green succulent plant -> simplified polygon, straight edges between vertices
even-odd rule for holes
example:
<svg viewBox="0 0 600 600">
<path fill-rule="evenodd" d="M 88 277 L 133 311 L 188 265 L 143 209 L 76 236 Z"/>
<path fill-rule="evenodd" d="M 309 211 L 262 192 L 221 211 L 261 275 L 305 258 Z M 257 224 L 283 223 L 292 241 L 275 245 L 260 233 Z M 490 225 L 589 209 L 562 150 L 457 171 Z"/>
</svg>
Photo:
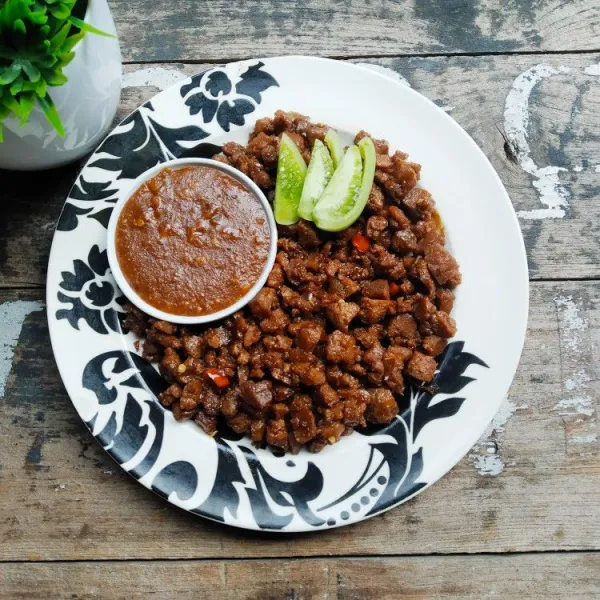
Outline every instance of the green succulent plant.
<svg viewBox="0 0 600 600">
<path fill-rule="evenodd" d="M 19 119 L 22 126 L 26 123 L 36 102 L 40 107 L 48 120 L 62 138 L 65 134 L 61 119 L 48 91 L 49 87 L 64 85 L 68 79 L 63 70 L 75 56 L 74 48 L 87 32 L 110 37 L 110 35 L 82 21 L 88 0 L 74 0 L 0 0 L 0 142 L 3 142 L 2 121 L 11 114 Z"/>
</svg>

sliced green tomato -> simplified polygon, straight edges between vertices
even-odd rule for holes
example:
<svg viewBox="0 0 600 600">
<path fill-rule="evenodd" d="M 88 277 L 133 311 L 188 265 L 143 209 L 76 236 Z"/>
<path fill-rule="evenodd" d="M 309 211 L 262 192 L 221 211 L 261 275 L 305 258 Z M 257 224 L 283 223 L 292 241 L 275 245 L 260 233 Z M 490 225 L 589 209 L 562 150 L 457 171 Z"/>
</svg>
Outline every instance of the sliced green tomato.
<svg viewBox="0 0 600 600">
<path fill-rule="evenodd" d="M 299 218 L 298 213 L 298 208 L 306 175 L 307 167 L 298 148 L 288 135 L 284 133 L 281 138 L 279 149 L 274 207 L 274 214 L 276 222 L 282 225 L 289 225 L 297 222 Z"/>
<path fill-rule="evenodd" d="M 314 210 L 314 220 L 319 228 L 329 231 L 339 231 L 347 228 L 359 218 L 367 203 L 373 185 L 376 161 L 376 152 L 372 140 L 364 137 L 357 146 L 352 146 L 347 150 L 340 166 L 334 173 L 329 184 Z M 342 189 L 342 169 L 346 170 L 344 179 L 348 187 Z M 351 158 L 346 158 L 351 151 Z M 356 182 L 358 168 L 358 185 Z M 360 159 L 362 155 L 362 166 Z"/>
<path fill-rule="evenodd" d="M 367 203 L 373 186 L 376 167 L 376 150 L 371 138 L 365 137 L 360 140 L 358 145 L 363 161 L 363 171 L 361 188 L 355 208 L 355 211 L 358 211 L 355 220 L 359 217 Z"/>
<path fill-rule="evenodd" d="M 341 161 L 344 154 L 344 149 L 338 134 L 335 130 L 329 128 L 329 130 L 324 139 L 324 140 L 328 147 L 333 161 L 334 168 L 338 168 L 337 167 Z"/>
<path fill-rule="evenodd" d="M 312 216 L 314 207 L 325 189 L 330 180 L 334 170 L 333 161 L 325 145 L 318 138 L 314 144 L 306 176 L 298 209 L 298 213 L 301 218 L 312 221 Z"/>
<path fill-rule="evenodd" d="M 362 166 L 361 155 L 358 147 L 354 145 L 348 148 L 321 197 L 313 210 L 313 220 L 320 229 L 333 232 L 342 230 L 348 227 L 355 219 L 348 221 L 347 215 L 352 212 L 361 189 L 362 179 Z"/>
</svg>

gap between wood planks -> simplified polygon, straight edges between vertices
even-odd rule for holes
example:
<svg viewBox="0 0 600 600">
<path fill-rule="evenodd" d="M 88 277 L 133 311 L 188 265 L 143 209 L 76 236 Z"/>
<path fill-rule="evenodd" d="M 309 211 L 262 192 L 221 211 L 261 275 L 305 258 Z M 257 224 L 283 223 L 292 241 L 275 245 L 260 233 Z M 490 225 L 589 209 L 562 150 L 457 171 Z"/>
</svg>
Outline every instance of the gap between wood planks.
<svg viewBox="0 0 600 600">
<path fill-rule="evenodd" d="M 92 563 L 96 564 L 127 563 L 139 563 L 162 562 L 167 563 L 190 562 L 202 563 L 219 562 L 271 562 L 284 560 L 295 561 L 336 560 L 362 560 L 385 559 L 411 559 L 436 557 L 442 559 L 481 557 L 496 558 L 507 556 L 542 555 L 575 555 L 579 554 L 600 555 L 600 550 L 580 549 L 572 549 L 566 550 L 556 549 L 554 550 L 509 551 L 487 552 L 470 552 L 443 553 L 437 552 L 409 554 L 396 553 L 392 554 L 356 554 L 336 555 L 330 554 L 298 556 L 277 556 L 243 557 L 204 557 L 192 558 L 186 557 L 164 558 L 122 558 L 100 559 L 93 558 L 68 560 L 64 559 L 8 560 L 0 560 L 0 565 L 25 564 L 68 564 L 66 565 Z M 282 534 L 282 536 L 295 536 L 298 534 Z"/>
<path fill-rule="evenodd" d="M 561 55 L 581 55 L 592 54 L 600 52 L 600 47 L 595 49 L 575 50 L 530 50 L 514 52 L 506 51 L 474 52 L 436 52 L 419 54 L 411 53 L 342 55 L 323 55 L 307 54 L 303 56 L 338 60 L 355 60 L 409 58 L 441 58 L 464 57 L 511 56 Z M 271 54 L 263 56 L 244 56 L 221 59 L 211 57 L 199 59 L 156 59 L 123 61 L 123 65 L 167 64 L 227 64 L 240 61 L 283 56 L 296 56 L 296 54 Z"/>
</svg>

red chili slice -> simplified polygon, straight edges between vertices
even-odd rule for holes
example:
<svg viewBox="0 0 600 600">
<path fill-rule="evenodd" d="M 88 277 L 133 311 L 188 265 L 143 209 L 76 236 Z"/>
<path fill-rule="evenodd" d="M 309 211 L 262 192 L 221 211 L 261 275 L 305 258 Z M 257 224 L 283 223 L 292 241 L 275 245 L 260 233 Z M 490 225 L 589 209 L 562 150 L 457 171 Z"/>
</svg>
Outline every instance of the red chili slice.
<svg viewBox="0 0 600 600">
<path fill-rule="evenodd" d="M 370 245 L 370 240 L 365 236 L 360 233 L 356 233 L 352 239 L 352 243 L 356 249 L 361 252 L 365 252 L 369 249 Z"/>
<path fill-rule="evenodd" d="M 207 368 L 204 373 L 218 388 L 224 388 L 229 386 L 230 382 L 229 378 L 221 371 L 215 368 Z"/>
</svg>

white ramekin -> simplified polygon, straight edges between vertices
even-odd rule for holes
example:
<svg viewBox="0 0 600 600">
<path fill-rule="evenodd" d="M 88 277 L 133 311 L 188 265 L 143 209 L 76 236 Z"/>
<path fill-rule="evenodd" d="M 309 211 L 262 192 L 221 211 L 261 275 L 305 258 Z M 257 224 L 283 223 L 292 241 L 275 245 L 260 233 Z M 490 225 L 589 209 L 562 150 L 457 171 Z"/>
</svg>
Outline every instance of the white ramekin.
<svg viewBox="0 0 600 600">
<path fill-rule="evenodd" d="M 168 161 L 155 166 L 142 174 L 133 182 L 131 186 L 118 200 L 113 210 L 108 226 L 107 254 L 110 267 L 117 284 L 127 298 L 142 311 L 155 318 L 178 324 L 199 324 L 211 322 L 226 317 L 239 310 L 252 300 L 264 285 L 273 266 L 277 251 L 277 229 L 272 210 L 265 195 L 255 183 L 243 173 L 232 167 L 215 160 L 198 158 L 187 158 Z M 175 315 L 160 310 L 147 303 L 135 292 L 126 279 L 122 272 L 116 255 L 115 238 L 115 233 L 118 220 L 123 208 L 129 199 L 138 189 L 141 185 L 166 168 L 175 169 L 191 165 L 201 165 L 216 169 L 233 177 L 240 182 L 256 196 L 262 205 L 269 226 L 270 240 L 268 257 L 260 277 L 245 295 L 230 306 L 211 314 L 196 316 Z"/>
</svg>

